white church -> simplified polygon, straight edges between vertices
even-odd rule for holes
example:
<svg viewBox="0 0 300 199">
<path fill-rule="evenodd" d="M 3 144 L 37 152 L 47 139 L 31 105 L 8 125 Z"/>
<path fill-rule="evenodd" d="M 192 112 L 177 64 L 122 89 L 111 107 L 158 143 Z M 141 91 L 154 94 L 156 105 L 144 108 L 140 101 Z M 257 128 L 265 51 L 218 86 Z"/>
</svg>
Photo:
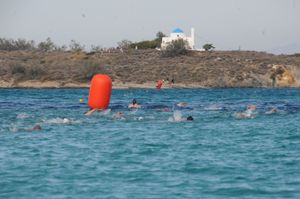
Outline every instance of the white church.
<svg viewBox="0 0 300 199">
<path fill-rule="evenodd" d="M 171 42 L 175 40 L 182 39 L 187 42 L 187 48 L 191 50 L 195 50 L 195 33 L 194 28 L 191 28 L 191 35 L 190 37 L 186 36 L 182 29 L 178 28 L 175 28 L 171 33 L 169 37 L 163 37 L 162 39 L 161 48 L 162 50 L 166 49 L 166 48 Z"/>
</svg>

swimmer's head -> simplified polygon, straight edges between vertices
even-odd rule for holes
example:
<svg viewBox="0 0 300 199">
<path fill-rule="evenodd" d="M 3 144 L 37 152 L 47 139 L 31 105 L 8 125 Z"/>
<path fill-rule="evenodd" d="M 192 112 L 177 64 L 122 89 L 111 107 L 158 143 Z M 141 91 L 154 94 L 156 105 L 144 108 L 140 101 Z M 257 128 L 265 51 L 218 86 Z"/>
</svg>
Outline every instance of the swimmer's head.
<svg viewBox="0 0 300 199">
<path fill-rule="evenodd" d="M 135 99 L 133 99 L 132 102 L 133 106 L 135 104 L 137 104 L 137 100 Z"/>
<path fill-rule="evenodd" d="M 256 109 L 256 105 L 250 105 L 246 108 L 249 110 L 255 111 Z"/>
<path fill-rule="evenodd" d="M 189 121 L 193 121 L 195 119 L 191 116 L 188 116 L 187 119 Z"/>
<path fill-rule="evenodd" d="M 118 119 L 123 119 L 124 117 L 124 113 L 122 112 L 117 112 L 114 117 Z"/>
<path fill-rule="evenodd" d="M 38 131 L 42 130 L 42 127 L 40 125 L 36 125 L 31 129 L 34 131 Z"/>
<path fill-rule="evenodd" d="M 119 116 L 124 116 L 124 113 L 122 112 L 117 112 L 116 115 Z"/>
<path fill-rule="evenodd" d="M 273 113 L 278 112 L 278 110 L 275 106 L 274 108 L 271 109 L 271 112 L 275 112 Z"/>
</svg>

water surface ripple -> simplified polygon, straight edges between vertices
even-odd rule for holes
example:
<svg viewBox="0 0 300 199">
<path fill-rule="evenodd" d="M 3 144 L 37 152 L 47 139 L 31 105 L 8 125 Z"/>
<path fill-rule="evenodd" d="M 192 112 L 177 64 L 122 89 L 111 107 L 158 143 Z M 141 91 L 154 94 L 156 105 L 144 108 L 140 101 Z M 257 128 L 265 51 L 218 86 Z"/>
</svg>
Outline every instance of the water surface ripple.
<svg viewBox="0 0 300 199">
<path fill-rule="evenodd" d="M 87 118 L 83 114 L 87 109 L 87 105 L 78 103 L 80 98 L 87 102 L 88 89 L 0 89 L 0 198 L 177 198 L 300 198 L 300 89 L 171 89 L 167 90 L 141 89 L 113 90 L 110 109 Z M 256 115 L 250 119 L 237 119 L 234 114 L 244 110 L 249 103 L 257 105 Z M 183 119 L 192 114 L 194 122 L 172 122 L 173 112 L 180 112 Z M 144 108 L 138 110 L 128 110 L 127 105 L 135 97 Z M 121 111 L 125 113 L 125 119 L 115 119 L 114 114 Z M 28 132 L 36 124 L 42 125 L 42 131 Z M 188 107 L 176 107 L 177 102 L 188 102 Z M 279 111 L 273 114 L 265 114 L 274 107 Z"/>
</svg>

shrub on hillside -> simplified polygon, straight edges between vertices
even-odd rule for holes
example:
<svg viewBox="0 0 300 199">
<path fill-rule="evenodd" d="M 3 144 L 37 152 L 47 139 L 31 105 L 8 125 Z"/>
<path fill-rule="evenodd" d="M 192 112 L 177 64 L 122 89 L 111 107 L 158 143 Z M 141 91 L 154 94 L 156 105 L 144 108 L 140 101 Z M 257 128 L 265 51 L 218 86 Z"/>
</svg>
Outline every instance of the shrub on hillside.
<svg viewBox="0 0 300 199">
<path fill-rule="evenodd" d="M 162 39 L 162 38 L 166 36 L 164 33 L 159 31 L 156 35 L 156 39 L 155 39 L 158 44 L 157 48 L 158 46 L 160 48 L 161 47 Z"/>
<path fill-rule="evenodd" d="M 127 49 L 131 48 L 131 46 L 132 42 L 128 40 L 123 40 L 119 42 L 118 43 L 118 47 L 123 49 Z"/>
<path fill-rule="evenodd" d="M 38 49 L 44 51 L 48 52 L 56 50 L 58 47 L 53 43 L 49 37 L 45 40 L 47 41 L 40 42 L 38 45 Z"/>
<path fill-rule="evenodd" d="M 291 56 L 300 57 L 300 53 L 296 53 Z"/>
<path fill-rule="evenodd" d="M 74 41 L 76 40 L 71 40 L 69 47 L 71 51 L 75 52 L 79 52 L 84 50 L 85 46 L 80 44 L 81 43 Z"/>
<path fill-rule="evenodd" d="M 34 66 L 26 67 L 22 65 L 16 64 L 17 65 L 12 65 L 10 66 L 11 74 L 16 78 L 14 79 L 21 80 L 33 80 L 40 79 L 43 75 L 47 74 L 41 66 Z"/>
<path fill-rule="evenodd" d="M 67 46 L 65 45 L 60 46 L 56 45 L 55 46 L 54 51 L 59 52 L 63 52 L 67 51 Z"/>
<path fill-rule="evenodd" d="M 209 51 L 214 49 L 215 47 L 214 48 L 213 44 L 205 44 L 204 46 L 203 44 L 203 48 L 205 51 Z"/>
<path fill-rule="evenodd" d="M 173 41 L 167 46 L 165 50 L 162 51 L 162 56 L 165 57 L 173 57 L 181 55 L 187 55 L 188 53 L 187 46 L 187 42 L 182 39 L 178 39 Z"/>
<path fill-rule="evenodd" d="M 146 40 L 138 42 L 134 42 L 134 43 L 128 40 L 123 40 L 120 42 L 118 42 L 118 47 L 125 49 L 136 49 L 134 48 L 143 49 L 152 49 L 159 48 L 161 45 L 162 39 L 165 35 L 164 33 L 160 32 L 159 31 L 156 35 L 156 38 L 152 40 Z"/>
<path fill-rule="evenodd" d="M 33 66 L 29 67 L 26 71 L 26 74 L 25 79 L 33 80 L 38 79 L 40 79 L 40 77 L 46 74 L 46 73 L 42 67 L 38 66 Z"/>
<path fill-rule="evenodd" d="M 24 75 L 26 72 L 26 68 L 22 65 L 17 64 L 15 65 L 11 65 L 10 68 L 11 74 L 16 75 Z"/>
<path fill-rule="evenodd" d="M 33 40 L 28 41 L 24 39 L 20 39 L 14 40 L 10 39 L 0 38 L 0 50 L 12 51 L 19 50 L 31 50 L 35 49 L 35 44 Z"/>
<path fill-rule="evenodd" d="M 102 64 L 94 62 L 88 61 L 86 61 L 81 68 L 80 73 L 79 77 L 78 75 L 78 80 L 83 81 L 83 82 L 90 81 L 95 74 L 106 74 L 107 72 Z"/>
<path fill-rule="evenodd" d="M 91 48 L 92 53 L 93 52 L 97 52 L 101 51 L 102 47 L 99 45 L 92 45 Z"/>
<path fill-rule="evenodd" d="M 147 40 L 145 41 L 138 42 L 136 43 L 132 43 L 130 46 L 130 48 L 134 48 L 133 49 L 137 47 L 139 49 L 154 49 L 160 46 L 160 42 L 159 42 L 156 40 L 150 40 L 152 41 Z"/>
</svg>

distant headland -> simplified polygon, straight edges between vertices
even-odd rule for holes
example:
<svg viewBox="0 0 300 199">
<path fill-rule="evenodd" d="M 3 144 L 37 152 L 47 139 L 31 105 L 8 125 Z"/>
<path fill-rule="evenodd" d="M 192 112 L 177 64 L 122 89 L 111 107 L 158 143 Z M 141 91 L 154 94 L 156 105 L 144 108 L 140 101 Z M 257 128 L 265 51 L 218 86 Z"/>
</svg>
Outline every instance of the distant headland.
<svg viewBox="0 0 300 199">
<path fill-rule="evenodd" d="M 93 74 L 101 73 L 109 75 L 112 79 L 114 88 L 155 88 L 157 80 L 165 80 L 162 88 L 204 88 L 219 87 L 223 88 L 234 87 L 300 87 L 300 54 L 288 55 L 274 55 L 263 52 L 247 51 L 214 51 L 214 44 L 204 44 L 202 49 L 195 49 L 194 29 L 191 29 L 191 37 L 186 36 L 181 29 L 177 28 L 171 33 L 169 37 L 161 32 L 156 33 L 156 39 L 137 42 L 132 42 L 125 40 L 119 42 L 117 48 L 102 48 L 98 46 L 92 46 L 89 52 L 84 52 L 84 46 L 72 40 L 69 47 L 56 45 L 48 38 L 36 45 L 34 41 L 29 41 L 22 39 L 15 40 L 7 39 L 0 39 L 0 87 L 5 88 L 73 88 L 88 87 Z"/>
<path fill-rule="evenodd" d="M 107 74 L 112 78 L 114 88 L 154 88 L 157 80 L 163 79 L 168 81 L 174 80 L 174 85 L 165 83 L 163 87 L 181 87 L 196 88 L 221 87 L 300 87 L 300 57 L 296 55 L 291 56 L 287 55 L 274 55 L 261 52 L 247 51 L 205 51 L 201 52 L 195 51 L 189 52 L 188 54 L 169 57 L 162 56 L 160 51 L 156 50 L 137 50 L 131 49 L 127 50 L 111 49 L 106 51 L 88 52 L 90 53 L 80 52 L 60 51 L 49 52 L 24 50 L 14 51 L 0 51 L 0 87 L 5 88 L 65 88 L 88 87 L 92 76 L 97 73 L 102 73 Z"/>
</svg>

